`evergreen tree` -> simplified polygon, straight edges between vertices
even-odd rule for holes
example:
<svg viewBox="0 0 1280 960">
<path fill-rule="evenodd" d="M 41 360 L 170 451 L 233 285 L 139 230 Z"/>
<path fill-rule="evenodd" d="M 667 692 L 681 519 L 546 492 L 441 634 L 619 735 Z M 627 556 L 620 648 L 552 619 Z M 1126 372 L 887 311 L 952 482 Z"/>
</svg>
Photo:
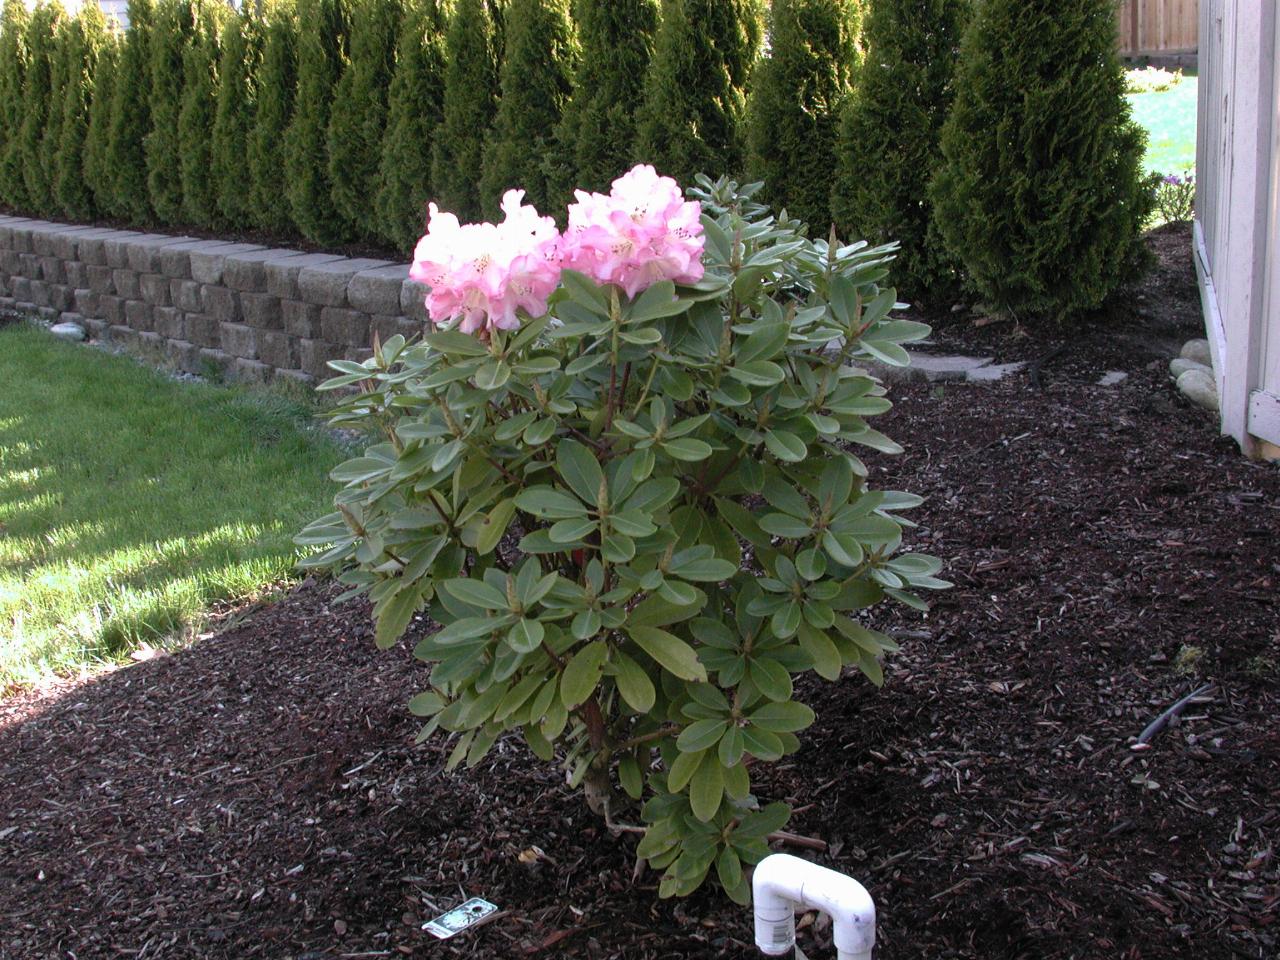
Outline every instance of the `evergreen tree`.
<svg viewBox="0 0 1280 960">
<path fill-rule="evenodd" d="M 197 15 L 193 0 L 157 0 L 154 15 L 154 28 L 150 54 L 149 104 L 152 126 L 144 141 L 149 197 L 157 219 L 166 224 L 176 224 L 183 220 L 182 166 L 178 133 L 179 119 L 183 102 L 185 78 L 185 54 L 193 39 Z"/>
<path fill-rule="evenodd" d="M 760 0 L 663 0 L 662 19 L 656 37 L 654 54 L 645 79 L 645 95 L 638 126 L 637 159 L 651 164 L 683 185 L 691 184 L 696 173 L 740 173 L 744 164 L 743 127 L 746 83 L 759 53 L 764 29 Z"/>
<path fill-rule="evenodd" d="M 644 79 L 651 58 L 658 19 L 657 0 L 578 0 L 575 11 L 582 54 L 573 92 L 557 131 L 559 157 L 554 173 L 556 190 L 555 207 L 569 202 L 574 188 L 606 193 L 610 183 L 630 167 L 636 139 L 636 115 L 643 101 Z"/>
<path fill-rule="evenodd" d="M 291 207 L 286 190 L 284 140 L 292 118 L 296 84 L 296 50 L 298 26 L 293 2 L 281 2 L 267 9 L 262 64 L 257 86 L 258 92 L 255 117 L 247 148 L 250 205 L 252 220 L 259 228 L 278 233 L 294 230 Z"/>
<path fill-rule="evenodd" d="M 56 36 L 64 18 L 63 8 L 55 2 L 51 4 L 37 4 L 30 18 L 26 35 L 28 57 L 23 94 L 24 108 L 19 134 L 19 155 L 21 160 L 26 211 L 39 216 L 52 216 L 55 211 L 51 176 L 44 164 L 42 147 L 55 80 Z"/>
<path fill-rule="evenodd" d="M 24 113 L 24 85 L 27 63 L 27 33 L 30 17 L 24 0 L 5 0 L 0 20 L 0 201 L 16 209 L 24 206 L 26 198 L 18 136 Z"/>
<path fill-rule="evenodd" d="M 64 73 L 65 81 L 59 143 L 54 162 L 54 191 L 58 206 L 68 218 L 80 220 L 93 218 L 98 211 L 93 192 L 85 174 L 85 154 L 91 104 L 95 94 L 95 79 L 99 71 L 101 54 L 107 42 L 107 23 L 97 3 L 85 3 L 74 21 L 68 25 Z"/>
<path fill-rule="evenodd" d="M 73 22 L 61 8 L 54 26 L 49 50 L 50 62 L 50 78 L 43 130 L 39 134 L 38 160 L 43 191 L 42 199 L 45 215 L 60 216 L 62 211 L 55 195 L 56 165 L 62 130 L 63 105 L 68 79 L 73 71 L 70 57 L 76 54 L 72 33 Z"/>
<path fill-rule="evenodd" d="M 826 234 L 831 223 L 830 196 L 835 164 L 839 110 L 849 92 L 857 57 L 858 6 L 851 0 L 773 0 L 770 27 L 770 52 L 753 81 L 749 128 L 749 169 L 751 179 L 765 181 L 761 200 L 810 224 L 815 233 Z"/>
<path fill-rule="evenodd" d="M 112 92 L 111 113 L 105 167 L 114 181 L 114 202 L 112 208 L 116 215 L 140 224 L 151 222 L 152 212 L 147 183 L 144 141 L 151 128 L 149 101 L 151 50 L 154 11 L 150 0 L 129 0 L 128 11 L 129 24 L 117 62 Z"/>
<path fill-rule="evenodd" d="M 395 71 L 388 96 L 388 121 L 382 145 L 376 202 L 379 237 L 402 250 L 410 249 L 424 230 L 427 203 L 434 194 L 431 179 L 431 144 L 442 117 L 445 63 L 445 12 L 439 0 L 419 0 L 406 9 L 400 33 Z"/>
<path fill-rule="evenodd" d="M 554 192 L 548 177 L 559 149 L 555 133 L 572 90 L 578 54 L 568 0 L 512 0 L 507 9 L 506 49 L 501 69 L 501 96 L 492 132 L 484 153 L 480 188 L 482 209 L 488 219 L 499 216 L 501 195 L 509 188 L 525 189 L 527 202 L 544 211 L 551 209 Z"/>
<path fill-rule="evenodd" d="M 188 223 L 206 227 L 221 226 L 213 173 L 212 133 L 217 101 L 218 65 L 221 31 L 228 8 L 212 5 L 199 8 L 191 40 L 184 52 L 184 74 L 183 93 L 178 123 L 178 141 L 182 194 L 182 215 Z"/>
<path fill-rule="evenodd" d="M 857 89 L 843 110 L 837 148 L 837 172 L 831 199 L 832 215 L 843 236 L 865 238 L 875 244 L 898 240 L 902 247 L 890 274 L 902 295 L 939 304 L 954 294 L 956 272 L 933 223 L 927 185 L 940 160 L 939 145 L 940 131 L 951 105 L 956 56 L 970 0 L 879 0 L 870 7 L 864 26 L 865 57 L 859 73 Z"/>
<path fill-rule="evenodd" d="M 333 91 L 348 58 L 348 12 L 345 0 L 298 0 L 299 24 L 296 107 L 285 140 L 285 168 L 287 189 L 294 221 L 305 237 L 317 243 L 331 244 L 349 239 L 350 230 L 333 203 L 327 156 L 327 135 Z"/>
<path fill-rule="evenodd" d="M 489 0 L 458 0 L 448 32 L 442 121 L 433 142 L 432 180 L 441 207 L 454 213 L 464 222 L 477 220 L 481 213 L 479 182 L 481 177 L 485 139 L 496 112 L 498 84 L 494 6 Z"/>
<path fill-rule="evenodd" d="M 217 205 L 223 224 L 236 229 L 243 229 L 252 225 L 252 209 L 246 158 L 250 133 L 253 127 L 257 96 L 257 79 L 262 55 L 263 21 L 246 5 L 239 14 L 228 18 L 223 30 L 221 56 L 218 67 L 219 84 L 212 138 L 212 172 Z"/>
<path fill-rule="evenodd" d="M 955 100 L 940 141 L 944 159 L 933 183 L 934 219 L 952 255 L 963 264 L 972 290 L 994 309 L 1017 316 L 1069 317 L 1096 308 L 1143 264 L 1141 232 L 1154 200 L 1150 181 L 1141 172 L 1145 133 L 1131 120 L 1115 38 L 1115 14 L 1112 0 L 1077 0 L 1069 5 L 1047 0 L 983 0 L 966 30 L 957 67 Z"/>
<path fill-rule="evenodd" d="M 387 96 L 395 65 L 396 32 L 403 14 L 400 0 L 357 0 L 351 12 L 350 58 L 335 89 L 327 137 L 328 169 L 334 209 L 360 235 L 369 239 L 377 236 L 377 212 L 369 197 L 376 188 L 382 143 L 387 119 Z"/>
<path fill-rule="evenodd" d="M 89 106 L 83 158 L 83 181 L 91 194 L 97 211 L 104 214 L 119 215 L 118 200 L 115 191 L 115 178 L 109 165 L 108 154 L 114 84 L 120 52 L 120 40 L 115 30 L 108 27 L 92 78 L 92 100 Z M 67 176 L 74 177 L 74 171 Z"/>
</svg>

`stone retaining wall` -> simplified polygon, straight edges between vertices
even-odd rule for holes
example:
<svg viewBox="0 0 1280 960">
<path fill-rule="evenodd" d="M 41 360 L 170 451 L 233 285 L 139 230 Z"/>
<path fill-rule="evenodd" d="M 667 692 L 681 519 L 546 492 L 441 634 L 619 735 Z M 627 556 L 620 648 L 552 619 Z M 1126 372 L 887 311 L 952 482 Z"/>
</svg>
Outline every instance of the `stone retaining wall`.
<svg viewBox="0 0 1280 960">
<path fill-rule="evenodd" d="M 75 322 L 84 326 L 91 338 L 112 342 L 150 359 L 161 359 L 186 372 L 207 374 L 215 369 L 232 378 L 261 383 L 279 376 L 310 384 L 333 375 L 326 365 L 332 359 L 362 360 L 369 356 L 375 331 L 383 341 L 397 332 L 409 336 L 422 331 L 425 289 L 408 278 L 408 265 L 220 241 L 79 226 L 0 215 L 0 308 L 36 313 L 50 322 Z"/>
</svg>

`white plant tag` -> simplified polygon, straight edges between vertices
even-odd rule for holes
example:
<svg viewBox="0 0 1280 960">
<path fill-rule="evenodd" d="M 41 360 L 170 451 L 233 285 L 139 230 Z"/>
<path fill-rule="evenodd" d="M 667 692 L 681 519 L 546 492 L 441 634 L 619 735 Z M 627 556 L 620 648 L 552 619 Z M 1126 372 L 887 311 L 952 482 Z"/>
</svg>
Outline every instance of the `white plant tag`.
<svg viewBox="0 0 1280 960">
<path fill-rule="evenodd" d="M 485 920 L 498 910 L 498 906 L 480 898 L 473 898 L 424 924 L 422 929 L 441 939 L 448 939 Z"/>
</svg>

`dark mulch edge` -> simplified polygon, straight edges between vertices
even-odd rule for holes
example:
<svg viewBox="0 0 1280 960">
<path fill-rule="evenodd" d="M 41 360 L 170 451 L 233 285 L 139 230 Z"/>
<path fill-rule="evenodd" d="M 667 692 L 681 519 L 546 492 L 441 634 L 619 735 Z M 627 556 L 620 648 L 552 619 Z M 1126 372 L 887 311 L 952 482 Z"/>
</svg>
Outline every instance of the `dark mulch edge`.
<svg viewBox="0 0 1280 960">
<path fill-rule="evenodd" d="M 901 458 L 869 457 L 874 483 L 927 494 L 910 542 L 945 559 L 956 588 L 940 596 L 927 619 L 896 614 L 882 624 L 909 634 L 880 692 L 853 674 L 832 685 L 803 681 L 799 692 L 819 713 L 798 755 L 758 776 L 758 793 L 796 805 L 793 829 L 831 844 L 818 859 L 864 880 L 880 905 L 880 958 L 1275 957 L 1280 878 L 1273 852 L 1280 832 L 1280 734 L 1277 730 L 1279 468 L 1244 461 L 1207 416 L 1180 400 L 1163 370 L 1171 349 L 1200 328 L 1186 228 L 1152 236 L 1160 266 L 1111 325 L 1040 331 L 954 320 L 939 327 L 934 343 L 1009 360 L 1038 357 L 1066 342 L 1034 387 L 1026 373 L 996 385 L 895 386 L 896 409 L 878 424 L 908 448 Z M 553 770 L 509 740 L 474 774 L 442 772 L 447 743 L 412 744 L 416 725 L 403 708 L 425 673 L 405 652 L 374 653 L 364 606 L 333 606 L 334 589 L 310 582 L 226 632 L 170 656 L 0 702 L 0 878 L 0 957 L 284 957 L 397 956 L 663 958 L 752 956 L 749 915 L 710 889 L 682 902 L 658 901 L 652 874 L 633 879 L 632 843 L 605 835 Z M 485 928 L 440 944 L 418 930 L 423 920 L 473 894 L 493 899 L 505 912 Z M 1209 679 L 1217 691 L 1139 753 L 1131 741 L 1163 708 Z M 831 947 L 818 923 L 802 932 L 811 954 Z M 1130 374 L 1117 388 L 1095 386 L 1111 368 Z"/>
</svg>

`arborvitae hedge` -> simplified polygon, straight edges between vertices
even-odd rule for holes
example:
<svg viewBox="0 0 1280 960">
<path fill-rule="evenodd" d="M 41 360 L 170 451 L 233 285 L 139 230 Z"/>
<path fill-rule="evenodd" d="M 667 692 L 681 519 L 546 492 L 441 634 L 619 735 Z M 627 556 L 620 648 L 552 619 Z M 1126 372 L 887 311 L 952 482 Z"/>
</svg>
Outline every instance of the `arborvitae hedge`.
<svg viewBox="0 0 1280 960">
<path fill-rule="evenodd" d="M 1069 317 L 1097 307 L 1140 265 L 1141 229 L 1151 209 L 1153 193 L 1141 170 L 1146 135 L 1130 118 L 1115 41 L 1115 13 L 1113 0 L 983 0 L 964 35 L 957 75 L 956 97 L 940 141 L 944 160 L 934 183 L 935 220 L 952 254 L 963 263 L 971 287 L 991 308 L 1017 316 Z"/>
<path fill-rule="evenodd" d="M 24 207 L 26 198 L 25 185 L 22 174 L 19 133 L 24 113 L 24 83 L 28 58 L 27 54 L 26 37 L 30 17 L 24 0 L 5 0 L 0 22 L 0 201 L 16 208 Z"/>
<path fill-rule="evenodd" d="M 147 167 L 147 183 L 151 205 L 158 219 L 165 224 L 182 223 L 184 214 L 182 177 L 178 127 L 184 96 L 186 51 L 193 41 L 197 12 L 192 0 L 157 0 L 154 15 L 155 24 L 150 52 L 150 73 L 149 96 L 152 128 L 144 143 Z"/>
<path fill-rule="evenodd" d="M 477 219 L 481 213 L 479 186 L 486 135 L 494 118 L 497 102 L 497 52 L 493 4 L 488 0 L 458 0 L 447 36 L 447 53 L 442 122 L 433 141 L 432 178 L 441 207 L 453 212 L 465 222 Z"/>
<path fill-rule="evenodd" d="M 115 189 L 115 178 L 109 165 L 108 154 L 114 84 L 120 52 L 119 38 L 113 30 L 108 30 L 98 57 L 97 65 L 92 77 L 92 100 L 89 107 L 82 168 L 84 181 L 93 198 L 98 213 L 116 215 L 118 210 Z"/>
<path fill-rule="evenodd" d="M 379 171 L 381 147 L 387 119 L 387 95 L 395 65 L 396 32 L 404 13 L 400 0 L 355 0 L 351 10 L 350 58 L 335 89 L 327 136 L 328 170 L 335 210 L 363 237 L 372 240 L 377 234 L 377 213 L 369 198 Z"/>
<path fill-rule="evenodd" d="M 284 140 L 292 117 L 297 78 L 296 70 L 297 18 L 292 2 L 281 2 L 268 9 L 266 15 L 265 40 L 255 116 L 247 151 L 250 205 L 253 222 L 262 229 L 282 233 L 294 230 L 291 206 L 286 189 Z"/>
<path fill-rule="evenodd" d="M 764 181 L 763 201 L 809 223 L 816 233 L 825 234 L 831 225 L 830 184 L 835 165 L 839 111 L 849 93 L 857 58 L 858 4 L 852 0 L 773 0 L 770 27 L 770 52 L 753 81 L 749 127 L 750 179 Z M 896 159 L 887 156 L 883 162 L 896 163 Z"/>
<path fill-rule="evenodd" d="M 645 97 L 640 116 L 636 158 L 652 164 L 684 185 L 692 182 L 695 174 L 706 171 L 740 173 L 744 162 L 743 126 L 746 82 L 757 58 L 764 30 L 760 0 L 664 0 L 653 56 L 645 79 Z"/>
<path fill-rule="evenodd" d="M 933 222 L 927 187 L 940 158 L 939 137 L 954 94 L 954 69 L 960 41 L 971 0 L 878 0 L 870 6 L 864 25 L 865 56 L 859 74 L 856 92 L 843 111 L 837 150 L 837 174 L 831 197 L 832 214 L 843 237 L 867 239 L 875 244 L 896 240 L 902 245 L 890 274 L 901 295 L 933 304 L 945 303 L 955 292 L 957 271 Z"/>
<path fill-rule="evenodd" d="M 64 92 L 61 108 L 60 140 L 54 157 L 54 194 L 61 211 L 70 219 L 91 219 L 98 213 L 93 190 L 85 173 L 86 142 L 96 79 L 99 72 L 101 54 L 107 42 L 107 24 L 97 3 L 85 3 L 77 17 L 67 28 L 67 40 L 64 50 Z"/>
<path fill-rule="evenodd" d="M 55 32 L 62 24 L 64 13 L 59 4 L 37 4 L 27 25 L 26 40 L 28 59 L 23 92 L 24 109 L 19 134 L 19 156 L 21 161 L 26 209 L 40 216 L 52 216 L 55 211 L 51 174 L 44 165 L 41 148 L 53 93 L 55 54 Z"/>
<path fill-rule="evenodd" d="M 71 21 L 60 5 L 56 5 L 57 17 L 53 24 L 52 41 L 49 49 L 50 63 L 48 98 L 45 107 L 45 121 L 38 148 L 38 159 L 46 214 L 60 216 L 61 210 L 56 195 L 56 165 L 62 130 L 63 104 L 68 78 L 73 71 L 69 57 L 72 53 Z"/>
<path fill-rule="evenodd" d="M 182 193 L 182 213 L 188 223 L 220 226 L 216 189 L 213 175 L 212 138 L 217 99 L 217 66 L 220 54 L 221 31 L 227 15 L 227 8 L 216 5 L 199 8 L 193 35 L 184 53 L 184 82 L 181 109 L 178 122 L 178 139 Z"/>
<path fill-rule="evenodd" d="M 110 126 L 105 167 L 114 181 L 112 212 L 139 224 L 151 223 L 152 213 L 147 183 L 144 140 L 151 128 L 149 97 L 153 9 L 151 0 L 128 0 L 129 25 L 118 61 L 112 95 Z"/>
<path fill-rule="evenodd" d="M 568 202 L 575 188 L 591 191 L 607 191 L 610 182 L 624 172 L 632 161 L 636 133 L 636 115 L 643 101 L 644 78 L 652 55 L 654 35 L 658 21 L 657 0 L 578 0 L 575 10 L 581 56 L 574 89 L 557 132 L 559 154 L 554 161 L 557 192 L 555 206 Z"/>
<path fill-rule="evenodd" d="M 482 208 L 488 218 L 499 216 L 501 195 L 506 189 L 521 188 L 526 191 L 526 200 L 540 210 L 551 210 L 554 192 L 548 174 L 555 161 L 558 145 L 554 134 L 572 90 L 578 55 L 568 0 L 511 0 L 506 10 L 506 41 L 501 73 L 501 99 L 484 156 L 481 183 Z"/>
<path fill-rule="evenodd" d="M 286 134 L 285 145 L 286 184 L 294 222 L 305 237 L 317 243 L 332 244 L 350 239 L 350 228 L 333 203 L 327 156 L 327 132 L 334 88 L 347 61 L 349 26 L 347 0 L 300 0 L 298 7 L 299 26 L 296 109 Z"/>
<path fill-rule="evenodd" d="M 223 29 L 218 74 L 219 79 L 215 117 L 212 135 L 212 174 L 217 205 L 223 223 L 233 229 L 243 229 L 253 225 L 248 169 L 246 159 L 257 99 L 257 81 L 262 53 L 262 21 L 247 3 L 240 13 L 228 18 Z"/>
<path fill-rule="evenodd" d="M 431 146 L 443 113 L 445 57 L 445 11 L 437 0 L 421 0 L 408 6 L 401 25 L 396 65 L 388 97 L 388 121 L 382 144 L 376 203 L 379 237 L 407 252 L 425 230 L 426 204 L 435 195 L 431 178 Z"/>
</svg>

